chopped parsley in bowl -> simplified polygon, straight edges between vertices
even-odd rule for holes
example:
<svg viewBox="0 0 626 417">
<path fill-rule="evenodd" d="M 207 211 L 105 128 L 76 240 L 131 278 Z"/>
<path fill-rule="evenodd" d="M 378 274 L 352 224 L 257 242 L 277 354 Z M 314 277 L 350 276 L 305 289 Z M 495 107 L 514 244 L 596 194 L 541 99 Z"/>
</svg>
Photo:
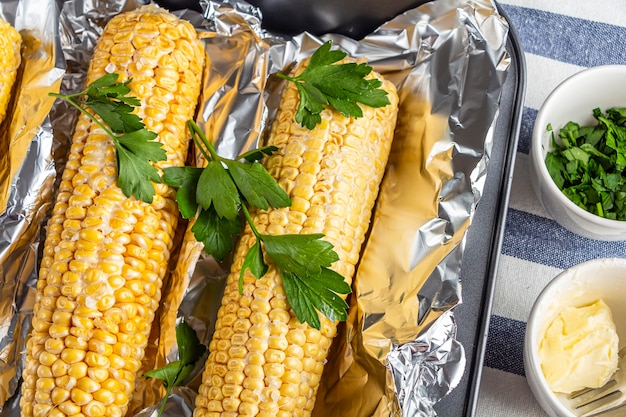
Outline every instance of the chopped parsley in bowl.
<svg viewBox="0 0 626 417">
<path fill-rule="evenodd" d="M 596 125 L 580 125 L 572 120 L 558 131 L 558 142 L 550 124 L 547 129 L 552 132 L 553 150 L 547 153 L 546 158 L 547 169 L 558 188 L 573 202 L 580 207 L 601 217 L 614 220 L 626 220 L 626 177 L 624 171 L 626 167 L 626 108 L 617 108 L 613 107 L 603 113 L 600 108 L 593 109 L 593 116 L 597 121 Z"/>
<path fill-rule="evenodd" d="M 608 241 L 626 240 L 626 176 L 623 172 L 626 166 L 626 89 L 620 87 L 626 85 L 626 65 L 608 65 L 589 68 L 576 73 L 557 86 L 548 96 L 542 105 L 535 120 L 529 157 L 529 179 L 545 212 L 536 213 L 554 220 L 573 233 L 589 238 Z"/>
</svg>

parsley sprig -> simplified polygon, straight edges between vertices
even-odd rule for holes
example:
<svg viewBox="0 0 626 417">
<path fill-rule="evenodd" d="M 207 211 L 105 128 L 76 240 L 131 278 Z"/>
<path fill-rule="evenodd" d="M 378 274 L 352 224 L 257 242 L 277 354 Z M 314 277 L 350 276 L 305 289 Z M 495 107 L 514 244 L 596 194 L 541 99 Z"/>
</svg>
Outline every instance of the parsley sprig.
<svg viewBox="0 0 626 417">
<path fill-rule="evenodd" d="M 242 225 L 240 214 L 244 199 L 251 205 L 265 210 L 271 207 L 285 207 L 291 205 L 291 199 L 258 161 L 265 155 L 273 153 L 277 148 L 271 146 L 257 149 L 239 156 L 236 160 L 221 157 L 196 123 L 190 120 L 188 125 L 193 141 L 208 163 L 205 168 L 191 167 L 169 167 L 164 169 L 163 182 L 178 189 L 176 197 L 181 215 L 188 220 L 197 215 L 192 231 L 198 241 L 203 243 L 206 252 L 219 260 L 223 260 L 234 248 L 234 238 L 240 232 Z"/>
<path fill-rule="evenodd" d="M 147 377 L 162 380 L 166 389 L 166 393 L 162 401 L 158 416 L 162 415 L 169 396 L 173 388 L 176 386 L 182 385 L 193 370 L 196 363 L 205 353 L 206 347 L 199 340 L 194 330 L 183 320 L 176 328 L 176 337 L 178 349 L 178 360 L 170 363 L 158 369 L 147 372 L 144 376 Z"/>
<path fill-rule="evenodd" d="M 552 132 L 553 150 L 547 153 L 545 162 L 548 170 L 555 183 L 569 199 L 582 208 L 601 217 L 617 220 L 626 220 L 626 108 L 610 108 L 604 113 L 597 107 L 592 113 L 598 124 L 581 126 L 577 123 L 570 121 L 558 131 L 559 142 L 550 124 L 547 129 Z"/>
<path fill-rule="evenodd" d="M 103 76 L 93 82 L 83 91 L 72 94 L 48 93 L 53 97 L 64 100 L 87 116 L 102 129 L 112 140 L 116 148 L 118 175 L 118 185 L 127 197 L 133 197 L 151 204 L 155 191 L 152 182 L 161 183 L 159 172 L 151 163 L 166 160 L 166 152 L 160 143 L 155 141 L 157 134 L 147 129 L 138 115 L 132 113 L 134 108 L 140 105 L 140 101 L 136 97 L 129 95 L 131 91 L 128 85 L 132 80 L 117 82 L 118 74 L 112 73 Z"/>
<path fill-rule="evenodd" d="M 263 251 L 270 258 L 281 275 L 286 296 L 298 319 L 302 323 L 307 323 L 312 327 L 319 330 L 321 325 L 316 309 L 331 320 L 346 321 L 348 305 L 339 294 L 349 294 L 352 290 L 340 274 L 330 269 L 331 264 L 339 259 L 331 243 L 322 240 L 323 234 L 289 234 L 276 236 L 264 234 L 258 232 L 246 207 L 242 206 L 243 211 L 256 238 L 256 242 L 247 253 L 239 276 L 239 291 L 243 292 L 243 280 L 245 271 L 249 269 L 256 278 L 260 278 L 268 271 L 268 266 L 264 260 Z"/>
<path fill-rule="evenodd" d="M 282 73 L 277 73 L 279 77 L 295 83 L 300 96 L 299 106 L 295 118 L 298 123 L 311 130 L 321 122 L 321 113 L 326 105 L 334 108 L 345 116 L 362 117 L 362 110 L 357 103 L 376 108 L 390 104 L 386 91 L 381 88 L 382 84 L 378 78 L 366 79 L 367 75 L 371 73 L 372 67 L 364 63 L 356 63 L 352 62 L 336 64 L 346 57 L 348 53 L 338 50 L 331 50 L 332 42 L 328 40 L 312 54 L 308 65 L 301 74 L 295 77 L 291 77 Z"/>
<path fill-rule="evenodd" d="M 281 275 L 287 298 L 298 319 L 317 329 L 321 327 L 317 310 L 332 320 L 346 320 L 348 304 L 338 294 L 349 294 L 350 288 L 341 275 L 328 268 L 339 258 L 331 243 L 322 240 L 323 234 L 287 235 L 274 236 L 260 233 L 254 224 L 249 207 L 266 210 L 270 207 L 277 208 L 291 206 L 291 199 L 259 161 L 277 150 L 274 146 L 263 147 L 240 155 L 234 160 L 219 156 L 210 142 L 196 123 L 190 120 L 188 126 L 194 142 L 207 161 L 206 167 L 169 167 L 164 169 L 163 182 L 178 189 L 176 197 L 182 216 L 188 219 L 196 218 L 192 230 L 196 239 L 204 244 L 206 252 L 220 260 L 233 250 L 235 237 L 242 228 L 241 211 L 257 240 L 246 255 L 239 278 L 239 291 L 243 292 L 244 271 L 249 270 L 259 280 L 270 269 L 265 260 L 265 256 L 271 260 Z"/>
</svg>

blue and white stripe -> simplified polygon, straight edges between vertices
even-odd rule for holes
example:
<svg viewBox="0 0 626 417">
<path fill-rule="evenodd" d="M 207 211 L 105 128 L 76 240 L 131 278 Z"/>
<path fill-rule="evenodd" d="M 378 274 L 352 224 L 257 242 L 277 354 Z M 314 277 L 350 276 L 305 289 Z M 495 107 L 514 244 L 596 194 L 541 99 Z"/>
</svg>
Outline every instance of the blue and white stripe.
<svg viewBox="0 0 626 417">
<path fill-rule="evenodd" d="M 527 80 L 527 88 L 505 231 L 497 277 L 476 417 L 542 417 L 546 416 L 533 397 L 526 383 L 523 365 L 523 342 L 526 323 L 533 302 L 550 279 L 564 269 L 586 260 L 603 257 L 626 257 L 626 242 L 603 242 L 580 237 L 564 229 L 547 215 L 535 196 L 528 178 L 528 155 L 534 122 L 538 111 L 548 94 L 567 77 L 588 67 L 610 64 L 626 64 L 626 11 L 624 0 L 567 0 L 557 1 L 535 0 L 504 0 L 500 3 L 516 30 L 525 53 Z"/>
</svg>

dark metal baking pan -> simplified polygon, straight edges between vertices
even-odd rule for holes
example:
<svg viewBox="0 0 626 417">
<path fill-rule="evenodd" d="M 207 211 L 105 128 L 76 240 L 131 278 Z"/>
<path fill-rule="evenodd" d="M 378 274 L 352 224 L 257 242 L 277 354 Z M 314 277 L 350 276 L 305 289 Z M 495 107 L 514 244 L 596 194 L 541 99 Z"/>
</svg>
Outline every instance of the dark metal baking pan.
<svg viewBox="0 0 626 417">
<path fill-rule="evenodd" d="M 473 417 L 475 413 L 492 302 L 494 285 L 503 236 L 518 139 L 525 88 L 525 64 L 522 50 L 515 30 L 502 8 L 498 7 L 499 12 L 509 22 L 510 30 L 507 46 L 512 61 L 502 93 L 500 112 L 484 190 L 468 232 L 461 273 L 463 302 L 455 308 L 455 315 L 458 325 L 458 339 L 465 347 L 467 364 L 464 376 L 459 385 L 435 407 L 441 417 Z M 293 34 L 308 31 L 315 34 L 338 33 L 360 39 L 388 20 L 404 11 L 427 2 L 427 0 L 399 0 L 391 1 L 369 0 L 248 0 L 252 4 L 259 7 L 263 14 L 263 26 L 274 33 Z M 200 10 L 198 0 L 161 0 L 157 3 L 173 10 L 184 8 Z"/>
</svg>

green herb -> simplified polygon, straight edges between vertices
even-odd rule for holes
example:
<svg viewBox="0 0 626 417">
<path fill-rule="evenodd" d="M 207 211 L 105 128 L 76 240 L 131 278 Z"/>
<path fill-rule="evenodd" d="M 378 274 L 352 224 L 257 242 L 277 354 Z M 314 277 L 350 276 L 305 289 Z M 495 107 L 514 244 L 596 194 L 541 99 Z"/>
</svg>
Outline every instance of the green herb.
<svg viewBox="0 0 626 417">
<path fill-rule="evenodd" d="M 163 181 L 170 186 L 178 188 L 176 197 L 181 214 L 189 220 L 197 215 L 192 231 L 198 241 L 204 243 L 205 251 L 220 261 L 234 249 L 234 238 L 240 232 L 242 225 L 239 213 L 244 201 L 251 205 L 265 210 L 271 207 L 286 207 L 292 203 L 289 197 L 259 162 L 263 155 L 271 153 L 277 149 L 273 147 L 261 148 L 243 155 L 234 160 L 219 156 L 202 131 L 195 122 L 189 121 L 188 126 L 195 144 L 207 161 L 206 168 L 180 167 L 169 167 L 164 169 Z"/>
<path fill-rule="evenodd" d="M 346 57 L 347 53 L 337 50 L 331 50 L 332 41 L 327 41 L 312 54 L 308 65 L 300 75 L 293 77 L 280 73 L 277 76 L 295 83 L 300 96 L 299 106 L 295 118 L 297 122 L 308 129 L 312 129 L 321 122 L 321 113 L 326 105 L 334 108 L 346 116 L 362 117 L 362 111 L 357 102 L 374 108 L 386 106 L 390 103 L 385 90 L 381 88 L 382 82 L 376 78 L 370 79 L 364 78 L 372 72 L 372 67 L 364 63 L 351 63 L 335 64 Z"/>
<path fill-rule="evenodd" d="M 244 274 L 248 268 L 256 278 L 261 278 L 268 268 L 263 259 L 261 247 L 274 263 L 281 275 L 286 296 L 299 321 L 303 323 L 308 323 L 312 328 L 320 329 L 321 324 L 316 309 L 331 320 L 346 321 L 348 305 L 338 294 L 347 294 L 351 292 L 350 286 L 345 282 L 344 277 L 329 268 L 331 264 L 339 259 L 331 243 L 322 240 L 323 234 L 290 234 L 274 236 L 259 233 L 253 223 L 249 213 L 244 205 L 243 210 L 257 241 L 247 254 L 240 272 L 239 283 L 240 292 L 242 291 Z M 258 242 L 264 242 L 262 247 Z"/>
<path fill-rule="evenodd" d="M 604 114 L 597 107 L 592 114 L 597 121 L 596 125 L 582 126 L 570 121 L 558 131 L 558 140 L 552 131 L 552 142 L 554 149 L 546 155 L 546 166 L 555 183 L 569 199 L 582 208 L 596 215 L 610 219 L 626 220 L 626 177 L 623 172 L 626 167 L 626 108 L 610 108 Z"/>
<path fill-rule="evenodd" d="M 266 210 L 270 207 L 278 208 L 291 205 L 291 200 L 259 161 L 266 155 L 271 155 L 277 147 L 265 147 L 240 155 L 234 160 L 219 156 L 200 128 L 192 120 L 188 124 L 193 140 L 207 161 L 206 168 L 170 167 L 164 169 L 163 182 L 178 189 L 176 197 L 182 215 L 189 219 L 196 215 L 195 223 L 191 229 L 197 240 L 204 243 L 205 251 L 220 261 L 234 249 L 234 237 L 241 231 L 240 210 L 256 237 L 256 242 L 247 253 L 240 274 L 239 289 L 242 293 L 244 272 L 249 269 L 256 278 L 263 277 L 269 268 L 264 259 L 264 254 L 274 263 L 282 278 L 287 298 L 297 317 L 303 323 L 308 323 L 315 328 L 321 328 L 317 310 L 332 320 L 346 320 L 348 304 L 338 295 L 350 293 L 350 287 L 341 275 L 329 269 L 332 263 L 339 260 L 332 244 L 322 240 L 323 234 L 297 235 L 293 234 L 274 236 L 259 233 L 254 224 L 248 206 Z"/>
<path fill-rule="evenodd" d="M 153 202 L 154 188 L 152 182 L 160 183 L 159 171 L 150 163 L 166 160 L 166 153 L 161 144 L 155 141 L 157 134 L 145 128 L 144 124 L 137 115 L 132 113 L 135 107 L 140 106 L 140 101 L 135 97 L 129 95 L 130 91 L 128 84 L 133 80 L 128 80 L 122 83 L 117 82 L 118 74 L 113 73 L 105 75 L 91 83 L 86 89 L 78 93 L 65 95 L 56 93 L 48 93 L 53 97 L 64 100 L 94 121 L 112 140 L 116 148 L 118 175 L 118 185 L 127 197 L 133 196 L 138 199 L 149 203 Z M 100 117 L 95 117 L 88 109 Z"/>
<path fill-rule="evenodd" d="M 166 389 L 166 393 L 162 401 L 158 416 L 162 415 L 169 396 L 174 386 L 182 385 L 193 370 L 196 363 L 204 354 L 206 350 L 205 346 L 201 344 L 195 332 L 186 322 L 182 321 L 176 328 L 176 337 L 178 349 L 178 360 L 170 363 L 163 367 L 146 373 L 143 376 L 162 380 Z"/>
</svg>

